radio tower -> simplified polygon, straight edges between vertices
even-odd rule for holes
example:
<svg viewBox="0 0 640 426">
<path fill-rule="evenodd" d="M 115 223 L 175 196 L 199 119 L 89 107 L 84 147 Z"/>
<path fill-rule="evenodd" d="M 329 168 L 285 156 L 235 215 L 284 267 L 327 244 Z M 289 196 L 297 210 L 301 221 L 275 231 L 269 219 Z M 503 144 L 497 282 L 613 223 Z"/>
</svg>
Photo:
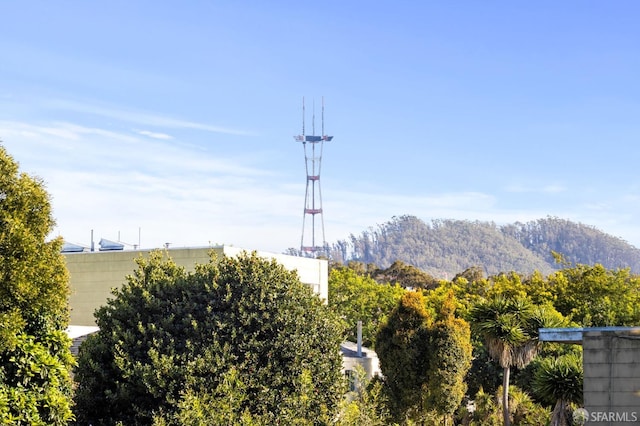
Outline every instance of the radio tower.
<svg viewBox="0 0 640 426">
<path fill-rule="evenodd" d="M 296 141 L 302 142 L 305 156 L 306 182 L 305 199 L 302 230 L 301 243 L 300 249 L 302 253 L 312 257 L 317 257 L 320 255 L 328 256 L 328 246 L 325 239 L 320 181 L 320 177 L 323 143 L 326 141 L 331 141 L 334 136 L 328 136 L 324 134 L 324 102 L 322 98 L 322 113 L 321 136 L 315 135 L 315 105 L 312 117 L 312 135 L 305 135 L 305 112 L 304 99 L 303 97 L 302 114 L 302 134 L 294 137 Z M 321 243 L 316 237 L 316 217 L 319 219 L 321 228 Z M 306 226 L 307 219 L 310 219 L 311 225 L 310 229 Z M 310 147 L 310 151 L 307 150 L 307 143 Z"/>
</svg>

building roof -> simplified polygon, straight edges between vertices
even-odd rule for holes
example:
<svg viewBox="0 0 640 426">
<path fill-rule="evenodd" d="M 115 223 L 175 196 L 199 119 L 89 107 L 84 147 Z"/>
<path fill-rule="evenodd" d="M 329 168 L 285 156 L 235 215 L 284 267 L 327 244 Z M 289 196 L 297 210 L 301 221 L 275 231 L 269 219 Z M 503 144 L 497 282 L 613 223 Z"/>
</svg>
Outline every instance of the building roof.
<svg viewBox="0 0 640 426">
<path fill-rule="evenodd" d="M 605 327 L 580 327 L 558 328 L 543 328 L 539 329 L 539 340 L 547 342 L 567 343 L 580 344 L 582 343 L 584 333 L 591 332 L 621 332 L 629 334 L 640 334 L 640 327 L 612 326 L 607 326 Z"/>
</svg>

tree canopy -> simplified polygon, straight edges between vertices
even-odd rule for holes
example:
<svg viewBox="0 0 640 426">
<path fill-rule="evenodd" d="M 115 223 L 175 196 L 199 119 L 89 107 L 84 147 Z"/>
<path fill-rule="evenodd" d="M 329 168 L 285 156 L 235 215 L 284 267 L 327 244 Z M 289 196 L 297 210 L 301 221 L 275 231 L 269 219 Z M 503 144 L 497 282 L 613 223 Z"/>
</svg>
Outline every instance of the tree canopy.
<svg viewBox="0 0 640 426">
<path fill-rule="evenodd" d="M 434 415 L 447 424 L 453 421 L 453 415 L 459 406 L 466 392 L 465 376 L 471 365 L 472 350 L 469 324 L 464 320 L 453 316 L 457 303 L 451 291 L 440 305 L 437 314 L 432 314 L 426 307 L 426 301 L 421 292 L 406 292 L 380 330 L 377 337 L 377 350 L 391 412 L 396 421 L 403 423 L 407 420 L 421 422 Z"/>
<path fill-rule="evenodd" d="M 640 274 L 640 250 L 631 246 L 625 241 L 620 238 L 606 234 L 595 227 L 555 217 L 548 217 L 524 223 L 517 222 L 513 224 L 503 226 L 502 230 L 505 234 L 515 238 L 525 247 L 543 258 L 550 264 L 556 263 L 552 252 L 562 253 L 566 260 L 573 263 L 586 264 L 601 264 L 609 269 L 630 268 Z"/>
<path fill-rule="evenodd" d="M 439 281 L 435 278 L 412 265 L 409 265 L 399 260 L 395 260 L 387 269 L 377 269 L 372 273 L 372 277 L 379 282 L 386 282 L 400 285 L 405 288 L 414 289 L 422 288 L 425 289 L 435 288 L 439 285 Z"/>
<path fill-rule="evenodd" d="M 138 268 L 121 289 L 114 291 L 114 298 L 95 313 L 100 331 L 89 338 L 81 347 L 77 379 L 79 384 L 77 394 L 78 418 L 87 423 L 106 424 L 122 421 L 126 423 L 149 424 L 160 416 L 165 422 L 179 424 L 179 418 L 190 418 L 193 412 L 184 411 L 186 400 L 211 401 L 223 385 L 234 389 L 236 397 L 225 406 L 238 418 L 259 419 L 260 424 L 291 419 L 321 419 L 334 410 L 342 396 L 343 384 L 339 346 L 343 338 L 341 323 L 329 308 L 293 273 L 275 262 L 262 259 L 255 254 L 243 254 L 236 258 L 223 257 L 198 266 L 194 272 L 188 273 L 157 251 L 147 259 L 138 258 Z"/>
<path fill-rule="evenodd" d="M 347 339 L 355 342 L 357 337 L 356 328 L 358 321 L 362 321 L 362 331 L 363 345 L 369 347 L 375 347 L 375 337 L 380 326 L 396 305 L 405 290 L 398 285 L 380 284 L 368 276 L 357 274 L 353 269 L 344 267 L 335 267 L 330 271 L 328 283 L 329 287 L 329 306 L 337 312 L 343 320 L 348 331 Z"/>
<path fill-rule="evenodd" d="M 552 302 L 562 314 L 583 326 L 626 326 L 637 325 L 640 321 L 640 277 L 631 275 L 629 269 L 608 270 L 599 264 L 591 265 L 578 264 L 573 266 L 569 265 L 549 277 L 544 288 L 549 295 Z"/>
<path fill-rule="evenodd" d="M 69 316 L 67 299 L 69 292 L 67 271 L 60 251 L 62 239 L 46 240 L 54 225 L 49 198 L 42 180 L 19 172 L 19 166 L 0 145 L 0 424 L 66 424 L 72 417 L 71 408 L 71 384 L 69 373 L 73 361 L 69 350 L 70 342 L 65 333 Z"/>
</svg>

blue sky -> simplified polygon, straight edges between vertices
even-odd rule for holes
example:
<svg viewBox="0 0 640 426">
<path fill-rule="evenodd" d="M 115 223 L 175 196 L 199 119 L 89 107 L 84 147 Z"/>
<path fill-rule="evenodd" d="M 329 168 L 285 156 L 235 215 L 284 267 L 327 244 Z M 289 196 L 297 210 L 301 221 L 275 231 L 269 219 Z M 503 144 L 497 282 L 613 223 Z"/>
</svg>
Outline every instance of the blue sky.
<svg viewBox="0 0 640 426">
<path fill-rule="evenodd" d="M 591 225 L 640 247 L 640 178 L 637 172 L 640 129 L 640 28 L 637 24 L 640 6 L 636 1 L 457 1 L 322 1 L 161 1 L 28 1 L 0 3 L 0 141 L 26 172 L 42 177 L 51 195 L 57 224 L 54 234 L 87 246 L 91 235 L 148 247 L 223 244 L 277 252 L 300 245 L 306 179 L 302 146 L 292 138 L 302 130 L 302 96 L 306 101 L 308 135 L 314 105 L 318 130 L 321 99 L 325 101 L 325 133 L 335 136 L 324 148 L 321 178 L 326 239 L 330 243 L 389 220 L 395 215 L 411 214 L 426 220 L 447 218 L 489 221 L 501 224 L 555 216 Z"/>
</svg>

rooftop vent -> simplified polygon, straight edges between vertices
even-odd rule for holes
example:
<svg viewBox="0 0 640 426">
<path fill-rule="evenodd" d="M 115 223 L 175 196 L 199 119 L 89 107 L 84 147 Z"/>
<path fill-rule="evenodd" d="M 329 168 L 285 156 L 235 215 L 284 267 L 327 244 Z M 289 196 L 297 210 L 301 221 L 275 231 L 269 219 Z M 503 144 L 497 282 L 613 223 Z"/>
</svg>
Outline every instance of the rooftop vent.
<svg viewBox="0 0 640 426">
<path fill-rule="evenodd" d="M 122 251 L 124 248 L 124 244 L 108 240 L 107 240 L 103 238 L 99 241 L 99 247 L 100 245 L 99 251 Z"/>
<path fill-rule="evenodd" d="M 63 253 L 75 253 L 88 251 L 88 248 L 81 245 L 76 244 L 67 242 L 64 242 L 61 251 Z"/>
</svg>

